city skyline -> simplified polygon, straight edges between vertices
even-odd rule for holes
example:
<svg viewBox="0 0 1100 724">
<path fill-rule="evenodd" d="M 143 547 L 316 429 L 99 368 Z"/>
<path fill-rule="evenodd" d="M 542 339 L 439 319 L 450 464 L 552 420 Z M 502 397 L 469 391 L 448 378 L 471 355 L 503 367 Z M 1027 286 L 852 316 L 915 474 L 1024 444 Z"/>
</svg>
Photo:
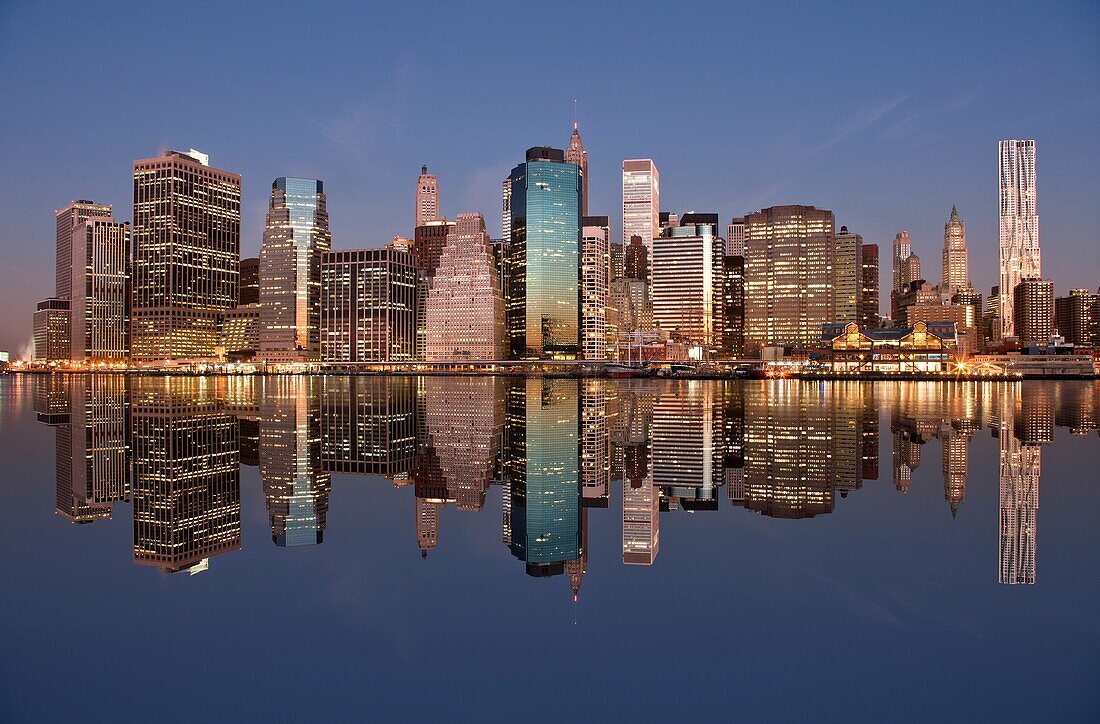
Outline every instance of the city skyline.
<svg viewBox="0 0 1100 724">
<path fill-rule="evenodd" d="M 11 162 L 49 170 L 0 189 L 12 205 L 3 239 L 4 303 L 14 309 L 30 310 L 49 290 L 48 212 L 82 197 L 113 205 L 116 221 L 130 220 L 127 163 L 164 148 L 197 146 L 243 177 L 241 239 L 243 256 L 258 254 L 269 179 L 289 174 L 322 179 L 329 186 L 334 248 L 378 247 L 397 234 L 409 235 L 407 181 L 425 163 L 440 180 L 443 215 L 481 211 L 490 229 L 497 228 L 497 186 L 519 151 L 539 142 L 562 147 L 568 138 L 574 97 L 589 159 L 589 213 L 609 215 L 617 239 L 620 164 L 625 158 L 652 157 L 663 173 L 662 207 L 717 211 L 723 220 L 769 205 L 798 203 L 833 209 L 837 221 L 870 243 L 885 244 L 902 228 L 911 230 L 915 252 L 927 260 L 938 254 L 943 220 L 954 202 L 966 221 L 973 287 L 984 293 L 996 282 L 996 198 L 990 191 L 990 144 L 1004 138 L 1035 138 L 1042 148 L 1040 164 L 1045 272 L 1062 296 L 1071 288 L 1096 286 L 1095 234 L 1083 213 L 1097 188 L 1085 162 L 1097 140 L 1077 130 L 1095 115 L 1095 96 L 1074 94 L 1061 73 L 1042 73 L 1055 82 L 1027 84 L 1011 96 L 996 89 L 1005 51 L 996 47 L 997 28 L 1008 22 L 984 11 L 964 12 L 949 25 L 944 42 L 966 37 L 969 49 L 945 53 L 943 58 L 892 62 L 901 79 L 892 85 L 878 72 L 864 71 L 848 83 L 810 91 L 826 108 L 821 123 L 794 123 L 790 102 L 778 97 L 791 81 L 781 82 L 761 100 L 760 111 L 729 124 L 684 118 L 672 108 L 657 110 L 625 125 L 615 115 L 624 102 L 641 98 L 638 83 L 598 70 L 579 80 L 547 70 L 518 118 L 494 117 L 491 90 L 514 71 L 473 64 L 484 80 L 468 103 L 459 103 L 446 128 L 419 107 L 427 101 L 404 89 L 451 40 L 431 49 L 425 59 L 391 51 L 360 93 L 324 96 L 315 113 L 298 114 L 277 138 L 254 122 L 264 108 L 256 99 L 226 127 L 140 83 L 139 112 L 127 121 L 123 135 L 107 119 L 118 107 L 91 107 L 87 120 L 100 126 L 89 143 L 60 116 L 35 135 L 33 126 L 54 101 L 22 102 L 34 84 L 60 71 L 56 64 L 15 75 L 15 55 L 42 34 L 54 11 L 48 6 L 13 10 L 25 34 L 4 33 L 3 80 L 19 109 L 2 141 Z M 686 58 L 643 60 L 654 79 L 690 78 L 681 91 L 713 87 L 718 108 L 728 107 L 755 78 L 778 78 L 785 62 L 748 61 L 728 83 L 715 84 L 715 70 L 692 74 L 715 50 L 693 49 Z M 1036 32 L 1068 31 L 1059 57 L 1044 51 L 1037 66 L 1052 70 L 1069 66 L 1086 87 L 1100 72 L 1088 31 L 1096 27 L 1096 12 L 1064 9 L 1043 14 Z M 30 337 L 26 315 L 0 320 L 0 347 L 18 355 Z M 104 73 L 126 68 L 130 53 L 108 43 L 87 60 Z M 839 10 L 834 17 L 816 17 L 827 29 L 849 26 L 856 36 L 870 21 Z M 88 21 L 114 34 L 150 18 L 121 19 L 108 11 Z M 225 44 L 249 73 L 260 58 L 251 40 Z M 872 61 L 885 51 L 874 42 L 844 33 L 857 59 Z M 623 19 L 623 32 L 640 22 L 661 20 L 670 31 L 702 20 L 698 10 L 678 18 Z M 907 15 L 915 34 L 932 33 L 934 10 Z M 214 67 L 203 64 L 193 78 L 216 92 L 221 86 Z M 185 99 L 214 98 L 193 85 L 180 89 Z M 830 183 L 830 167 L 845 167 L 845 184 Z M 618 33 L 600 56 L 622 50 Z M 951 67 L 951 82 L 944 85 L 935 70 Z M 340 50 L 332 49 L 330 63 L 347 66 Z M 56 172 L 49 161 L 60 152 L 68 155 Z M 765 30 L 747 41 L 756 48 L 769 36 Z M 208 17 L 199 22 L 219 35 L 219 23 Z M 964 60 L 985 53 L 982 61 L 963 71 Z M 796 29 L 776 43 L 793 43 L 803 30 Z M 454 13 L 445 8 L 432 22 L 446 22 Z M 287 81 L 296 88 L 305 78 L 293 73 Z M 144 80 L 155 68 L 131 71 Z M 19 143 L 25 134 L 46 143 Z M 611 98 L 596 91 L 612 83 Z M 728 11 L 715 9 L 713 20 L 722 20 Z"/>
</svg>

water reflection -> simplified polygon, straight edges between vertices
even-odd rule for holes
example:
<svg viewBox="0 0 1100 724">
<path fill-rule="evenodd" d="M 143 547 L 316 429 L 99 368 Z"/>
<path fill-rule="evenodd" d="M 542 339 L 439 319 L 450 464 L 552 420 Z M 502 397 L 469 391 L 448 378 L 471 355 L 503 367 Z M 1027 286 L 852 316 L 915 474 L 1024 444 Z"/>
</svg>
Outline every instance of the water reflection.
<svg viewBox="0 0 1100 724">
<path fill-rule="evenodd" d="M 999 440 L 999 583 L 1032 585 L 1036 580 L 1037 524 L 1042 448 L 1053 443 L 1055 425 L 1076 435 L 1097 431 L 1100 385 L 1089 383 L 934 383 L 631 381 L 470 377 L 372 377 L 170 378 L 57 375 L 33 379 L 36 418 L 56 430 L 56 513 L 75 523 L 94 523 L 127 502 L 132 513 L 134 562 L 171 572 L 207 570 L 214 558 L 242 547 L 240 467 L 258 465 L 274 544 L 280 548 L 324 543 L 333 476 L 381 476 L 398 488 L 411 488 L 410 534 L 424 557 L 447 540 L 440 521 L 443 507 L 484 516 L 488 497 L 500 495 L 502 542 L 529 576 L 563 576 L 576 597 L 588 568 L 589 517 L 607 526 L 621 505 L 621 563 L 652 566 L 661 551 L 661 517 L 675 510 L 722 515 L 722 508 L 743 508 L 769 518 L 806 519 L 827 515 L 880 475 L 880 420 L 889 420 L 890 467 L 894 488 L 905 494 L 932 438 L 939 443 L 946 515 L 964 511 L 971 441 L 985 427 Z"/>
</svg>

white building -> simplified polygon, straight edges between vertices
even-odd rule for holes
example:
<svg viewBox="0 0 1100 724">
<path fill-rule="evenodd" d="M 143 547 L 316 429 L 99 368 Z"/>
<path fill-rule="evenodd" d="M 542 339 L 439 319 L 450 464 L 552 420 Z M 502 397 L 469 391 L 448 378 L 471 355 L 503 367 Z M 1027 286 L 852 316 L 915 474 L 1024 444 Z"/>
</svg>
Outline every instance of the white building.
<svg viewBox="0 0 1100 724">
<path fill-rule="evenodd" d="M 1013 311 L 1013 291 L 1022 278 L 1042 278 L 1039 241 L 1039 220 L 1037 212 L 1036 183 L 1036 146 L 1034 140 L 1001 140 L 999 144 L 999 208 L 1000 220 L 999 243 L 999 273 L 1001 337 L 1016 337 Z"/>
</svg>

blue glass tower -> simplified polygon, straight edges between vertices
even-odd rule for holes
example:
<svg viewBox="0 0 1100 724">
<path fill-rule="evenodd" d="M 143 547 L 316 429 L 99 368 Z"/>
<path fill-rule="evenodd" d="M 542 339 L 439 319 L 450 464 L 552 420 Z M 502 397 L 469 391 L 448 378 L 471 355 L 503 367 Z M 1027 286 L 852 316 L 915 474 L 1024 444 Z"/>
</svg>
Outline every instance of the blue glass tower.
<svg viewBox="0 0 1100 724">
<path fill-rule="evenodd" d="M 527 149 L 526 161 L 513 169 L 509 178 L 511 187 L 511 246 L 507 303 L 507 328 L 512 357 L 516 359 L 574 359 L 580 352 L 580 309 L 579 292 L 582 177 L 579 166 L 565 162 L 563 150 L 541 147 Z"/>
</svg>

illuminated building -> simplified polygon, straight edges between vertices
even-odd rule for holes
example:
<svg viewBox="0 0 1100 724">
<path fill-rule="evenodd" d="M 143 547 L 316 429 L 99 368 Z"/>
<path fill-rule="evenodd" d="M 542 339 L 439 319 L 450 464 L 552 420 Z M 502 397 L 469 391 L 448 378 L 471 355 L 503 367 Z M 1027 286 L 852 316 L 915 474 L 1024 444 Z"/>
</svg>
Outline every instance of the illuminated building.
<svg viewBox="0 0 1100 724">
<path fill-rule="evenodd" d="M 504 300 L 489 238 L 485 231 L 484 220 L 480 213 L 458 215 L 457 225 L 453 225 L 437 264 L 425 304 L 424 321 L 424 359 L 429 361 L 506 360 L 505 318 Z"/>
<path fill-rule="evenodd" d="M 746 347 L 794 345 L 805 348 L 817 344 L 822 324 L 832 321 L 834 221 L 832 212 L 810 206 L 791 205 L 767 208 L 745 216 L 745 323 Z"/>
<path fill-rule="evenodd" d="M 588 216 L 588 155 L 583 145 L 578 128 L 578 124 L 574 122 L 571 136 L 564 152 L 564 161 L 579 166 L 580 172 L 581 198 L 580 215 L 584 217 Z M 604 226 L 609 227 L 605 222 Z"/>
<path fill-rule="evenodd" d="M 67 355 L 71 360 L 89 363 L 104 362 L 125 362 L 129 358 L 130 302 L 130 227 L 128 223 L 117 223 L 108 216 L 89 219 L 73 228 L 70 246 L 72 261 L 72 288 L 67 297 L 70 302 L 70 316 L 71 352 Z"/>
<path fill-rule="evenodd" d="M 418 432 L 415 382 L 412 378 L 391 376 L 382 377 L 326 376 L 320 389 L 321 459 L 322 469 L 330 472 L 392 476 L 409 473 L 416 461 Z"/>
<path fill-rule="evenodd" d="M 260 348 L 261 313 L 259 304 L 244 304 L 235 307 L 223 313 L 222 317 L 220 345 L 229 361 L 243 361 L 253 359 Z"/>
<path fill-rule="evenodd" d="M 878 327 L 880 322 L 879 311 L 880 300 L 879 269 L 879 256 L 877 244 L 863 244 L 861 248 L 861 270 L 860 313 L 859 322 L 863 327 Z"/>
<path fill-rule="evenodd" d="M 417 271 L 412 254 L 386 249 L 360 249 L 324 253 L 321 263 L 321 358 L 323 362 L 352 364 L 370 362 L 410 361 L 414 359 L 416 343 L 416 315 Z"/>
<path fill-rule="evenodd" d="M 174 572 L 186 570 L 195 573 L 207 569 L 209 558 L 241 547 L 241 505 L 238 421 L 220 406 L 213 385 L 203 378 L 137 378 L 132 383 L 133 477 L 133 538 L 134 562 Z"/>
<path fill-rule="evenodd" d="M 416 310 L 416 359 L 424 359 L 427 336 L 426 314 L 428 297 L 449 236 L 455 230 L 456 222 L 444 218 L 425 222 L 414 229 L 414 238 L 411 250 L 417 267 Z M 386 247 L 401 250 L 397 245 L 391 246 Z"/>
<path fill-rule="evenodd" d="M 1019 339 L 1022 346 L 1048 345 L 1054 332 L 1054 289 L 1052 281 L 1035 278 L 1022 278 L 1013 290 L 1013 313 L 1014 336 Z"/>
<path fill-rule="evenodd" d="M 722 291 L 722 317 L 721 348 L 724 356 L 731 358 L 741 358 L 744 354 L 744 258 L 740 256 L 726 256 L 723 260 Z"/>
<path fill-rule="evenodd" d="M 933 285 L 921 279 L 910 283 L 904 290 L 895 291 L 892 295 L 892 320 L 895 327 L 911 326 L 913 322 L 908 319 L 908 309 L 913 306 L 929 307 L 941 304 L 941 298 L 938 290 Z"/>
<path fill-rule="evenodd" d="M 856 323 L 822 325 L 821 342 L 826 349 L 832 369 L 837 371 L 896 372 L 946 371 L 956 339 L 954 323 L 917 321 L 912 328 L 890 329 L 860 329 Z"/>
<path fill-rule="evenodd" d="M 610 230 L 608 216 L 596 217 L 584 217 L 581 232 L 580 276 L 581 308 L 581 358 L 588 360 L 604 360 L 608 358 L 607 341 L 607 313 L 610 291 Z"/>
<path fill-rule="evenodd" d="M 511 243 L 511 192 L 512 188 L 510 176 L 502 181 L 502 242 L 508 245 Z"/>
<path fill-rule="evenodd" d="M 940 435 L 941 447 L 942 469 L 944 480 L 944 489 L 945 501 L 949 504 L 953 519 L 957 516 L 958 508 L 965 498 L 965 494 L 968 471 L 969 446 L 971 433 L 961 426 L 957 427 L 949 425 Z"/>
<path fill-rule="evenodd" d="M 1041 448 L 1039 444 L 1024 441 L 1014 433 L 1015 416 L 1021 413 L 1015 409 L 1017 394 L 1002 388 L 1000 398 L 1000 413 L 998 422 L 999 458 L 999 515 L 998 582 L 1002 584 L 1034 584 L 1036 579 L 1036 532 L 1039 486 L 1041 471 Z"/>
<path fill-rule="evenodd" d="M 438 180 L 434 175 L 428 173 L 427 166 L 423 165 L 417 182 L 416 205 L 415 226 L 418 227 L 430 222 L 438 220 L 440 215 Z"/>
<path fill-rule="evenodd" d="M 610 430 L 608 422 L 608 398 L 613 389 L 606 381 L 595 379 L 581 379 L 580 384 L 580 472 L 582 503 L 587 507 L 608 507 L 610 492 L 610 465 L 611 457 Z"/>
<path fill-rule="evenodd" d="M 999 258 L 1000 320 L 1001 324 L 999 338 L 1019 336 L 1015 326 L 1013 291 L 1023 278 L 1042 278 L 1039 236 L 1039 219 L 1037 211 L 1036 176 L 1036 144 L 1034 140 L 1001 140 L 998 145 L 999 191 Z"/>
<path fill-rule="evenodd" d="M 833 272 L 833 317 L 831 321 L 840 322 L 859 322 L 862 305 L 863 271 L 862 235 L 849 233 L 846 226 L 842 226 L 835 238 Z"/>
<path fill-rule="evenodd" d="M 290 547 L 323 543 L 331 486 L 331 474 L 321 469 L 321 432 L 319 402 L 320 381 L 317 377 L 277 376 L 266 380 L 260 413 L 260 470 L 267 506 L 273 541 L 279 547 Z"/>
<path fill-rule="evenodd" d="M 635 235 L 622 247 L 624 256 L 622 277 L 644 281 L 649 279 L 649 249 L 640 236 Z"/>
<path fill-rule="evenodd" d="M 260 300 L 260 257 L 250 257 L 240 259 L 240 282 L 238 296 L 238 307 L 252 304 L 258 305 Z"/>
<path fill-rule="evenodd" d="M 321 258 L 332 246 L 323 182 L 312 179 L 279 177 L 273 181 L 260 257 L 260 357 L 271 363 L 313 362 L 320 360 L 320 322 Z"/>
<path fill-rule="evenodd" d="M 899 306 L 898 297 L 908 293 L 914 283 L 922 279 L 921 275 L 920 258 L 912 252 L 908 230 L 897 233 L 893 243 L 891 305 L 891 320 L 896 325 L 904 325 L 903 308 Z"/>
<path fill-rule="evenodd" d="M 652 260 L 653 241 L 660 233 L 660 175 L 652 159 L 629 159 L 622 162 L 622 194 L 623 202 L 622 225 L 622 242 L 624 249 L 634 235 L 640 237 L 648 252 L 648 258 Z"/>
<path fill-rule="evenodd" d="M 721 337 L 724 276 L 723 258 L 724 242 L 716 233 L 716 225 L 701 223 L 664 228 L 660 237 L 652 241 L 651 288 L 653 321 L 656 326 L 681 340 L 710 350 L 719 346 Z"/>
<path fill-rule="evenodd" d="M 564 162 L 564 153 L 558 149 L 535 147 L 527 150 L 525 162 L 516 166 L 511 172 L 511 245 L 506 314 L 511 356 L 515 359 L 573 359 L 580 355 L 580 314 L 578 285 L 580 273 L 581 190 L 579 166 Z"/>
<path fill-rule="evenodd" d="M 509 382 L 506 397 L 505 437 L 509 448 L 506 465 L 510 481 L 508 506 L 506 510 L 506 535 L 512 555 L 525 562 L 527 574 L 534 576 L 547 576 L 564 572 L 564 563 L 581 557 L 581 513 L 578 381 L 565 379 L 527 378 Z"/>
<path fill-rule="evenodd" d="M 1100 347 L 1100 292 L 1094 294 L 1087 289 L 1073 289 L 1067 297 L 1055 298 L 1055 327 L 1060 335 L 1064 337 L 1067 343 L 1083 347 Z"/>
<path fill-rule="evenodd" d="M 55 212 L 56 228 L 56 280 L 55 297 L 68 300 L 72 286 L 72 252 L 71 243 L 73 231 L 91 218 L 108 218 L 112 216 L 112 205 L 97 204 L 88 200 L 77 200 Z"/>
<path fill-rule="evenodd" d="M 726 249 L 725 254 L 728 256 L 737 256 L 744 257 L 746 248 L 745 243 L 745 218 L 733 218 L 727 228 Z"/>
<path fill-rule="evenodd" d="M 37 361 L 49 362 L 68 360 L 71 352 L 70 327 L 70 303 L 69 299 L 49 298 L 38 303 L 33 318 L 33 358 Z"/>
<path fill-rule="evenodd" d="M 945 299 L 949 299 L 961 290 L 969 288 L 968 261 L 968 253 L 966 241 L 965 223 L 959 218 L 955 205 L 953 205 L 949 219 L 945 224 L 944 237 L 944 244 L 942 254 L 942 273 L 940 289 Z"/>
<path fill-rule="evenodd" d="M 131 334 L 132 360 L 137 364 L 179 359 L 214 358 L 218 340 L 219 315 L 237 304 L 239 287 L 241 176 L 208 166 L 208 157 L 196 151 L 185 153 L 170 151 L 159 157 L 134 161 L 133 235 Z"/>
</svg>

